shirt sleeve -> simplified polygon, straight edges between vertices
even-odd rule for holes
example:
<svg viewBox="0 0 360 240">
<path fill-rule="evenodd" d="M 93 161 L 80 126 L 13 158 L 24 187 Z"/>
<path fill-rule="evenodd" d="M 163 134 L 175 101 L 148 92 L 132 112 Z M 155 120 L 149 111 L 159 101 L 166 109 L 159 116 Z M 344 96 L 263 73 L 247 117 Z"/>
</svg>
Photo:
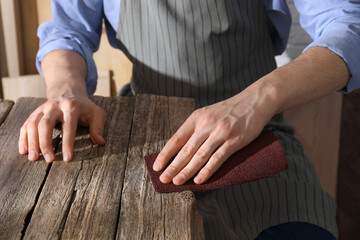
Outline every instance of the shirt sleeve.
<svg viewBox="0 0 360 240">
<path fill-rule="evenodd" d="M 40 40 L 40 47 L 36 59 L 36 65 L 39 72 L 42 76 L 41 66 L 41 62 L 46 55 L 51 51 L 60 49 L 69 50 L 78 53 L 85 59 L 87 66 L 87 73 L 86 84 L 88 94 L 92 94 L 95 92 L 97 81 L 97 72 L 95 63 L 93 59 L 92 54 L 98 49 L 101 35 L 103 14 L 103 2 L 99 0 L 52 0 L 52 20 L 41 24 L 38 30 L 38 36 Z"/>
<path fill-rule="evenodd" d="M 358 66 L 360 59 L 360 0 L 294 0 L 296 6 L 300 14 L 300 22 L 302 26 L 314 40 L 311 44 L 306 47 L 304 51 L 312 47 L 319 46 L 327 48 L 343 58 L 347 65 L 351 74 L 351 78 L 345 88 L 338 92 L 349 93 L 354 90 L 360 88 L 360 69 Z"/>
<path fill-rule="evenodd" d="M 285 0 L 262 0 L 266 8 L 269 19 L 269 29 L 275 53 L 275 55 L 279 55 L 283 53 L 287 46 L 289 35 L 291 25 L 292 21 L 290 11 L 287 4 Z"/>
</svg>

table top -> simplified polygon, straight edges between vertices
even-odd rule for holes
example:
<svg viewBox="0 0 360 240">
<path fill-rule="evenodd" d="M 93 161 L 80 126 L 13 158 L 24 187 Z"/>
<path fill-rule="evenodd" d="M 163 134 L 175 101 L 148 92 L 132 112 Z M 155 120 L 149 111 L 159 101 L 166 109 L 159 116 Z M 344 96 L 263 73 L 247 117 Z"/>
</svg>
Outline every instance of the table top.
<svg viewBox="0 0 360 240">
<path fill-rule="evenodd" d="M 62 162 L 60 132 L 54 130 L 53 143 L 56 154 L 56 160 L 48 165 L 41 156 L 40 161 L 30 162 L 26 157 L 18 154 L 18 140 L 20 128 L 31 112 L 43 103 L 46 99 L 30 98 L 21 98 L 15 104 L 9 101 L 0 101 L 0 239 L 199 239 L 203 238 L 202 220 L 196 210 L 196 202 L 193 192 L 161 194 L 155 193 L 146 171 L 143 156 L 160 151 L 167 141 L 194 109 L 194 101 L 190 99 L 149 95 L 139 95 L 135 98 L 121 97 L 91 97 L 95 103 L 104 109 L 107 114 L 104 136 L 107 142 L 104 146 L 94 145 L 89 136 L 87 128 L 79 127 L 75 141 L 73 161 L 69 163 Z"/>
</svg>

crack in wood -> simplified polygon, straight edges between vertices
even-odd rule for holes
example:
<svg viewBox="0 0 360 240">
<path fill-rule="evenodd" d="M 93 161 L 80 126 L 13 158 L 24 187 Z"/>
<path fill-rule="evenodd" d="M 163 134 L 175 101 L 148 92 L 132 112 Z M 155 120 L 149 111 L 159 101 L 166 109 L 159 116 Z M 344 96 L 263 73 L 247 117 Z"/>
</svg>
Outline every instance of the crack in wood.
<svg viewBox="0 0 360 240">
<path fill-rule="evenodd" d="M 34 203 L 32 207 L 29 211 L 25 218 L 23 228 L 21 232 L 21 238 L 19 239 L 23 240 L 24 237 L 28 226 L 30 224 L 32 216 L 36 206 L 41 193 L 44 186 L 49 173 L 52 165 L 52 163 L 50 163 L 47 168 L 45 176 L 37 193 L 35 199 Z"/>
<path fill-rule="evenodd" d="M 68 205 L 63 218 L 60 225 L 58 232 L 58 239 L 61 239 L 62 234 L 65 227 L 66 222 L 68 218 L 68 214 L 69 215 L 72 204 L 74 201 L 76 197 L 77 190 L 74 189 L 72 194 L 70 198 L 70 201 Z M 75 189 L 75 186 L 74 187 Z"/>
<path fill-rule="evenodd" d="M 61 239 L 63 232 L 65 228 L 66 223 L 68 219 L 69 214 L 72 206 L 77 194 L 77 190 L 76 188 L 78 181 L 78 179 L 83 168 L 84 160 L 83 158 L 81 161 L 80 167 L 78 171 L 72 188 L 73 190 L 73 191 L 70 197 L 70 200 L 66 208 L 65 214 L 64 215 L 61 221 L 58 231 L 58 239 Z"/>
<path fill-rule="evenodd" d="M 135 112 L 134 108 L 135 108 L 135 104 L 132 112 L 132 115 L 130 123 L 130 132 L 128 138 L 126 150 L 126 154 L 125 159 L 127 159 L 128 158 L 130 142 L 131 142 L 132 129 L 134 117 Z M 115 240 L 116 240 L 118 232 L 118 226 L 120 221 L 121 207 L 121 202 L 122 198 L 120 198 L 118 210 L 115 228 L 114 239 Z M 123 193 L 125 181 L 123 181 L 121 187 L 121 193 Z M 124 174 L 126 171 L 126 163 L 124 166 Z M 125 173 L 124 176 L 125 178 Z"/>
</svg>

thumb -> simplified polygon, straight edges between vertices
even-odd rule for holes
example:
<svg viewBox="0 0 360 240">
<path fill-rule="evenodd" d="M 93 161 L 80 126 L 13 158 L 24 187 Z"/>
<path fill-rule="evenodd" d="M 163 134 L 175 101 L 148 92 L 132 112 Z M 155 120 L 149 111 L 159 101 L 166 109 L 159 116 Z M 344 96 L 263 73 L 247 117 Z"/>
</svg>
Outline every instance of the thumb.
<svg viewBox="0 0 360 240">
<path fill-rule="evenodd" d="M 105 144 L 105 140 L 103 136 L 104 131 L 104 127 L 106 118 L 106 115 L 101 109 L 100 112 L 93 115 L 91 122 L 90 120 L 89 128 L 90 136 L 92 140 L 95 144 L 103 145 Z"/>
</svg>

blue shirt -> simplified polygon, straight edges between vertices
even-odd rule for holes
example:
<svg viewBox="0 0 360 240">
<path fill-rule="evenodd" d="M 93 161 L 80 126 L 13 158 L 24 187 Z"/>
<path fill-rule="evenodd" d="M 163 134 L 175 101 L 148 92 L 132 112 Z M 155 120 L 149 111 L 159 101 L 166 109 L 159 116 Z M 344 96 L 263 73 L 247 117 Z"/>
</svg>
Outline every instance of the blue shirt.
<svg viewBox="0 0 360 240">
<path fill-rule="evenodd" d="M 50 52 L 57 49 L 71 50 L 83 56 L 87 65 L 87 77 L 86 81 L 88 94 L 95 93 L 97 78 L 97 71 L 92 55 L 98 48 L 102 29 L 102 20 L 104 19 L 109 42 L 112 46 L 116 48 L 116 32 L 119 19 L 120 7 L 120 1 L 110 0 L 52 0 L 52 20 L 41 25 L 38 30 L 38 35 L 40 39 L 40 47 L 36 60 L 36 65 L 41 75 L 40 62 Z M 304 51 L 310 47 L 319 46 L 326 47 L 343 58 L 351 72 L 351 78 L 346 87 L 340 91 L 347 93 L 360 87 L 360 0 L 294 0 L 295 5 L 300 14 L 300 22 L 302 26 L 314 40 Z M 282 53 L 286 46 L 291 24 L 291 16 L 285 0 L 263 0 L 273 26 L 271 32 L 274 49 L 277 55 Z"/>
</svg>

